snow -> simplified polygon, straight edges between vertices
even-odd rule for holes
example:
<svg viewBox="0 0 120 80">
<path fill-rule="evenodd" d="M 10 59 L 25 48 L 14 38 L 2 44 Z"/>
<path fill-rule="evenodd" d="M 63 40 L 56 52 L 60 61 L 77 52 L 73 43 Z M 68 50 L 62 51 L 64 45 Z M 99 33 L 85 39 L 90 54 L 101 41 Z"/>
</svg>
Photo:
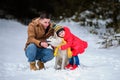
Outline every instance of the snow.
<svg viewBox="0 0 120 80">
<path fill-rule="evenodd" d="M 106 49 L 99 49 L 97 44 L 95 43 L 99 40 L 97 36 L 89 33 L 87 27 L 83 27 L 78 24 L 79 23 L 69 22 L 61 22 L 58 24 L 69 26 L 71 30 L 75 35 L 88 42 L 89 45 L 84 54 L 79 55 L 80 60 L 81 64 L 78 69 L 72 71 L 68 70 L 56 70 L 54 69 L 54 65 L 55 59 L 52 60 L 46 63 L 45 62 L 46 69 L 41 70 L 37 71 L 30 71 L 29 68 L 29 64 L 27 61 L 27 59 L 24 52 L 24 48 L 27 37 L 27 26 L 25 26 L 17 22 L 12 20 L 8 20 L 0 19 L 0 61 L 0 80 L 116 80 L 120 79 L 120 51 L 120 47 L 113 47 Z"/>
</svg>

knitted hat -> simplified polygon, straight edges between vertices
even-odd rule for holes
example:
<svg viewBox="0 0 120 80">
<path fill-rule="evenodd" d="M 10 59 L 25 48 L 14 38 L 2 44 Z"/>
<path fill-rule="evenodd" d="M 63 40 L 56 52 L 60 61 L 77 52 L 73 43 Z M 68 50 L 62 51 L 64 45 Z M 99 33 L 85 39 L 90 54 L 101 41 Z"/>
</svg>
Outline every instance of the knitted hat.
<svg viewBox="0 0 120 80">
<path fill-rule="evenodd" d="M 54 29 L 57 35 L 58 35 L 60 31 L 64 30 L 64 28 L 63 27 L 59 25 L 53 24 L 52 28 Z"/>
</svg>

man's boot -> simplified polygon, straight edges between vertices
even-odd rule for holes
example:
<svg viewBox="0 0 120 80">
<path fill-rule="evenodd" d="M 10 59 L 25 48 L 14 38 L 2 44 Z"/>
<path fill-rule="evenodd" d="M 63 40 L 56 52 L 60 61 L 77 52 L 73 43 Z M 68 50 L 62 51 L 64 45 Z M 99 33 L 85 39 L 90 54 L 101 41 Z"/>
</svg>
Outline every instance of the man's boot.
<svg viewBox="0 0 120 80">
<path fill-rule="evenodd" d="M 34 70 L 34 71 L 38 70 L 36 66 L 36 63 L 34 62 L 30 62 L 30 70 Z"/>
<path fill-rule="evenodd" d="M 44 63 L 40 61 L 37 62 L 37 63 L 39 70 L 43 69 L 44 67 Z"/>
</svg>

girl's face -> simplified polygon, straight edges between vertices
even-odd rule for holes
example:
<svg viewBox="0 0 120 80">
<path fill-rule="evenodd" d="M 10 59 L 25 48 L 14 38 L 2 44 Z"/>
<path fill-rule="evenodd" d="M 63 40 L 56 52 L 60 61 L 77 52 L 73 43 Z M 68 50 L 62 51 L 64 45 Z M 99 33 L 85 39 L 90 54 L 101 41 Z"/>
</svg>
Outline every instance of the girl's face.
<svg viewBox="0 0 120 80">
<path fill-rule="evenodd" d="M 65 35 L 65 31 L 63 30 L 58 33 L 59 37 L 63 38 Z"/>
<path fill-rule="evenodd" d="M 40 23 L 44 26 L 45 30 L 50 24 L 50 19 L 49 19 L 43 18 L 45 19 L 40 19 Z"/>
</svg>

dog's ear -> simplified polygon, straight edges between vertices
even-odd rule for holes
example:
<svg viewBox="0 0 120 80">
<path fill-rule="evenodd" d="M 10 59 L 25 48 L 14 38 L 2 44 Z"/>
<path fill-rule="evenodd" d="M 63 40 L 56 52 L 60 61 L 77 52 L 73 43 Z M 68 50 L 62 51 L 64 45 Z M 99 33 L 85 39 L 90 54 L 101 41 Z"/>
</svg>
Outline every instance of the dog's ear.
<svg viewBox="0 0 120 80">
<path fill-rule="evenodd" d="M 54 36 L 50 36 L 49 39 L 52 39 L 53 37 Z"/>
<path fill-rule="evenodd" d="M 55 31 L 54 33 L 54 38 L 56 39 L 58 37 Z"/>
</svg>

